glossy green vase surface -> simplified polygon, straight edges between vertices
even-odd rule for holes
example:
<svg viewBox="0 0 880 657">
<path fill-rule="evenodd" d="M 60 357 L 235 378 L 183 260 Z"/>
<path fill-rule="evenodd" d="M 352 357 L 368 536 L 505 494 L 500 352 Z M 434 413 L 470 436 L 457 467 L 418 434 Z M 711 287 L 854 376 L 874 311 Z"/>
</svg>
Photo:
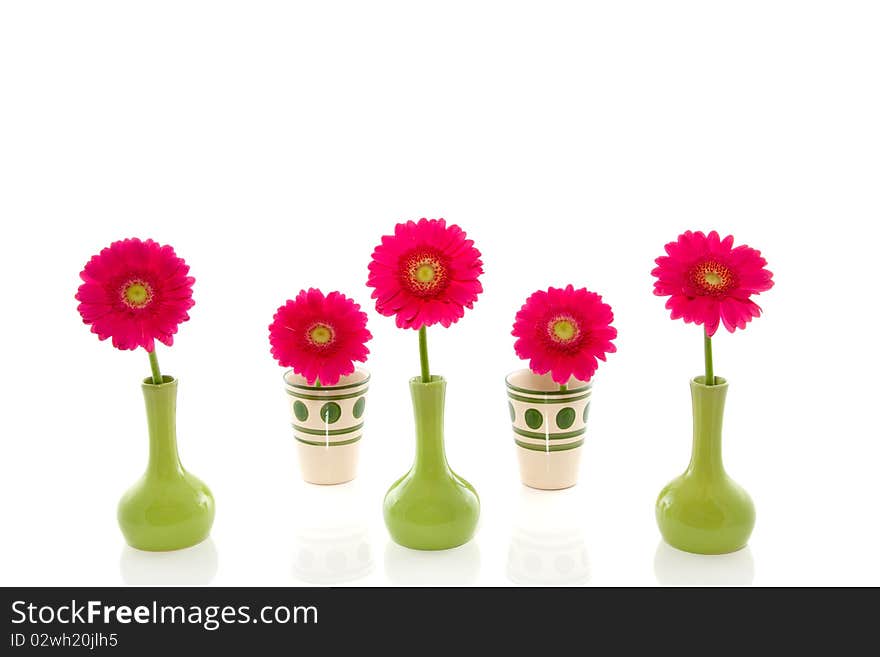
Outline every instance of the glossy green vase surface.
<svg viewBox="0 0 880 657">
<path fill-rule="evenodd" d="M 402 546 L 422 550 L 441 550 L 460 546 L 472 538 L 479 518 L 480 508 L 479 498 L 473 486 L 453 472 L 447 462 L 444 444 L 444 415 L 446 382 L 442 377 L 434 376 L 430 382 L 424 383 L 418 378 L 411 379 L 410 388 L 414 410 L 416 434 L 416 450 L 414 463 L 410 471 L 391 486 L 384 499 L 384 520 L 393 540 Z"/>
<path fill-rule="evenodd" d="M 199 479 L 184 469 L 178 455 L 176 432 L 176 404 L 178 381 L 166 375 L 162 384 L 153 384 L 151 378 L 145 379 L 142 387 L 146 408 L 149 437 L 149 459 L 146 472 L 123 496 L 118 507 L 118 522 L 128 544 L 141 550 L 164 551 L 186 548 L 201 542 L 208 536 L 213 522 L 215 509 L 213 496 L 207 486 Z"/>
<path fill-rule="evenodd" d="M 705 377 L 697 377 L 690 382 L 693 411 L 693 443 L 691 461 L 686 471 L 667 485 L 661 492 L 656 503 L 656 518 L 663 538 L 670 546 L 689 552 L 703 554 L 722 554 L 739 550 L 747 544 L 755 522 L 754 506 L 747 492 L 728 476 L 723 466 L 721 445 L 723 415 L 728 385 L 725 379 L 716 376 L 716 385 L 705 386 Z"/>
</svg>

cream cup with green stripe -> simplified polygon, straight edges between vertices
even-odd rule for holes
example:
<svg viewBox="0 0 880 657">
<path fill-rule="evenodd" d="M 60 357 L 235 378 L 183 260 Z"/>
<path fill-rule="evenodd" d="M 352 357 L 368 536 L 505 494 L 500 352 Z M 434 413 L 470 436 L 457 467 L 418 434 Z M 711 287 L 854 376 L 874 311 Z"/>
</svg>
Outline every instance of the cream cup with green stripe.
<svg viewBox="0 0 880 657">
<path fill-rule="evenodd" d="M 527 486 L 542 489 L 559 489 L 573 486 L 577 481 L 581 451 L 583 446 L 593 384 L 573 378 L 569 380 L 563 391 L 548 374 L 539 376 L 526 368 L 512 373 L 506 377 L 508 406 L 516 449 L 518 454 L 522 481 Z"/>
<path fill-rule="evenodd" d="M 360 441 L 362 437 L 370 376 L 366 370 L 359 368 L 352 374 L 342 378 L 333 386 L 309 386 L 305 378 L 291 371 L 285 373 L 284 378 L 292 425 L 300 458 L 300 465 L 304 479 L 310 483 L 325 484 L 337 484 L 352 480 L 356 475 Z"/>
</svg>

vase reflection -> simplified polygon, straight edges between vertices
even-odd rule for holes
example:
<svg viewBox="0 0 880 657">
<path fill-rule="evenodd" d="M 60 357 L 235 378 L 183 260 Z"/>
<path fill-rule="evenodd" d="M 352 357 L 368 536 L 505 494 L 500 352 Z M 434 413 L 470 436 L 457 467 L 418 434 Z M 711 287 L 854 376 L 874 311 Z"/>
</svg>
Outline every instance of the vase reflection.
<svg viewBox="0 0 880 657">
<path fill-rule="evenodd" d="M 543 491 L 522 487 L 508 554 L 507 574 L 512 583 L 528 586 L 549 586 L 584 585 L 590 580 L 590 567 L 582 520 L 581 493 L 576 489 L 553 491 Z"/>
<path fill-rule="evenodd" d="M 460 547 L 443 550 L 416 550 L 400 546 L 390 540 L 386 547 L 384 558 L 385 572 L 391 584 L 399 586 L 424 586 L 428 587 L 451 586 L 465 586 L 475 584 L 479 576 L 480 568 L 480 552 L 477 542 L 471 541 Z"/>
<path fill-rule="evenodd" d="M 353 582 L 369 575 L 374 567 L 373 552 L 361 507 L 364 496 L 357 481 L 331 486 L 320 486 L 304 483 L 300 485 L 296 501 L 297 519 L 293 534 L 293 575 L 296 580 L 312 585 L 333 585 Z"/>
<path fill-rule="evenodd" d="M 684 552 L 670 546 L 661 540 L 655 553 L 654 564 L 655 577 L 658 583 L 665 586 L 747 586 L 753 583 L 755 566 L 751 548 L 747 546 L 735 552 L 718 555 L 703 555 Z"/>
<path fill-rule="evenodd" d="M 307 583 L 321 585 L 331 585 L 351 582 L 366 576 L 373 570 L 373 560 L 366 527 L 340 527 L 323 529 L 317 528 L 298 532 L 295 538 L 294 577 Z"/>
<path fill-rule="evenodd" d="M 212 582 L 218 570 L 218 552 L 211 537 L 190 548 L 164 552 L 142 551 L 125 544 L 120 559 L 120 570 L 123 582 L 130 585 L 206 585 Z"/>
</svg>

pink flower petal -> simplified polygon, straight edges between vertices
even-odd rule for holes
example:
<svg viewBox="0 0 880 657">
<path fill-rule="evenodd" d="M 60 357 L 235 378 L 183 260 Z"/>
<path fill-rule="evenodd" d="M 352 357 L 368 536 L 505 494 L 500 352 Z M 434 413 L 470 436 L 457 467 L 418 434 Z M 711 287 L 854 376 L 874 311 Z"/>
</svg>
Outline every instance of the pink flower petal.
<svg viewBox="0 0 880 657">
<path fill-rule="evenodd" d="M 439 323 L 448 327 L 463 316 L 465 307 L 470 309 L 483 289 L 478 278 L 483 272 L 481 255 L 460 227 L 446 224 L 445 220 L 421 218 L 418 222 L 410 221 L 396 224 L 393 235 L 385 235 L 374 250 L 370 264 L 367 285 L 373 289 L 372 296 L 376 301 L 376 310 L 384 316 L 396 315 L 396 323 L 398 327 L 417 329 Z M 428 281 L 416 281 L 409 264 L 413 263 L 431 262 L 434 276 Z"/>
<path fill-rule="evenodd" d="M 517 313 L 512 333 L 517 339 L 513 347 L 518 357 L 529 361 L 530 370 L 538 374 L 551 373 L 552 379 L 561 385 L 566 383 L 572 375 L 583 380 L 590 380 L 598 366 L 597 359 L 605 360 L 605 354 L 615 350 L 610 340 L 616 337 L 616 330 L 610 325 L 613 320 L 612 309 L 600 296 L 584 288 L 576 289 L 570 284 L 563 288 L 551 288 L 534 292 Z M 570 339 L 561 339 L 552 332 L 553 323 L 561 318 L 566 319 L 575 329 Z"/>
<path fill-rule="evenodd" d="M 745 245 L 733 246 L 734 238 L 729 235 L 722 239 L 715 230 L 708 233 L 686 231 L 674 242 L 667 243 L 664 248 L 667 255 L 658 257 L 655 262 L 657 266 L 650 272 L 655 278 L 654 295 L 669 297 L 665 307 L 671 311 L 671 317 L 704 326 L 708 335 L 713 335 L 722 323 L 728 331 L 743 329 L 752 318 L 760 315 L 760 309 L 750 300 L 751 296 L 768 290 L 773 286 L 772 273 L 765 268 L 766 261 L 758 251 Z"/>
<path fill-rule="evenodd" d="M 80 303 L 78 308 L 84 323 L 92 325 L 92 331 L 102 340 L 109 338 L 116 349 L 133 350 L 141 347 L 152 352 L 156 339 L 170 346 L 179 324 L 190 319 L 187 310 L 193 306 L 192 289 L 195 279 L 187 275 L 189 268 L 170 246 L 162 246 L 152 240 L 130 238 L 113 243 L 91 258 L 80 273 L 83 283 L 78 289 L 76 298 Z M 124 289 L 136 282 L 150 289 L 146 301 L 137 306 L 126 300 Z"/>
<path fill-rule="evenodd" d="M 326 296 L 316 288 L 300 291 L 295 300 L 289 300 L 277 310 L 269 327 L 270 352 L 280 365 L 290 367 L 297 373 L 306 378 L 311 386 L 318 378 L 323 385 L 335 385 L 342 376 L 350 375 L 355 369 L 354 362 L 365 362 L 369 351 L 364 344 L 373 337 L 366 327 L 368 317 L 353 300 L 338 292 L 331 292 Z M 330 331 L 330 339 L 325 343 L 319 343 L 311 338 L 311 332 L 317 325 L 321 325 Z"/>
</svg>

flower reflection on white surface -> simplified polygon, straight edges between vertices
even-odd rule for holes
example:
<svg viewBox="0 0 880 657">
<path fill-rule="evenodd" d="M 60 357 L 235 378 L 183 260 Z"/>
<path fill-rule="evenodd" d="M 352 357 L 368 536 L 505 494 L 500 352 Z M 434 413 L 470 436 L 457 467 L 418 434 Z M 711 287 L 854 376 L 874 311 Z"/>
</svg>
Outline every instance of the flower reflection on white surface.
<svg viewBox="0 0 880 657">
<path fill-rule="evenodd" d="M 749 546 L 732 553 L 719 555 L 705 555 L 693 554 L 675 549 L 661 540 L 655 553 L 654 564 L 655 577 L 658 583 L 665 586 L 746 586 L 752 584 L 754 577 L 754 560 Z"/>
<path fill-rule="evenodd" d="M 186 549 L 163 552 L 141 551 L 125 544 L 120 559 L 120 570 L 123 581 L 131 585 L 206 585 L 211 583 L 217 573 L 218 565 L 218 555 L 213 539 L 209 537 L 205 541 Z"/>
<path fill-rule="evenodd" d="M 374 568 L 373 554 L 367 527 L 363 520 L 363 495 L 356 481 L 340 485 L 322 486 L 302 483 L 297 500 L 297 520 L 294 528 L 293 565 L 293 575 L 295 579 L 308 584 L 321 585 L 332 585 L 349 583 L 367 576 Z"/>
<path fill-rule="evenodd" d="M 403 547 L 389 540 L 385 552 L 385 572 L 391 584 L 399 586 L 464 586 L 476 584 L 480 570 L 480 551 L 475 539 L 459 547 L 446 550 L 429 551 L 415 550 Z"/>
<path fill-rule="evenodd" d="M 576 488 L 557 491 L 541 491 L 522 486 L 508 556 L 507 575 L 515 584 L 543 586 L 582 585 L 589 581 L 590 569 L 579 505 L 580 498 Z"/>
</svg>

